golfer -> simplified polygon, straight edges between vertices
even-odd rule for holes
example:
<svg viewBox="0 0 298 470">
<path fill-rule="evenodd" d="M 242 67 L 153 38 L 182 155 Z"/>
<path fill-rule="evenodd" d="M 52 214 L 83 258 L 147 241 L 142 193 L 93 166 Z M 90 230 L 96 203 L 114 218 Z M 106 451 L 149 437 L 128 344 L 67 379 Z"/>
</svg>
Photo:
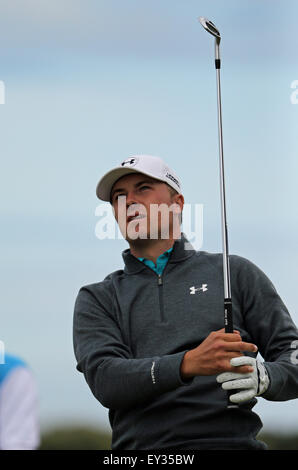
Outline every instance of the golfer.
<svg viewBox="0 0 298 470">
<path fill-rule="evenodd" d="M 109 410 L 113 450 L 182 449 L 266 449 L 266 445 L 255 438 L 263 426 L 260 418 L 253 410 L 259 396 L 272 401 L 283 401 L 298 398 L 298 366 L 294 348 L 298 343 L 297 329 L 288 311 L 268 277 L 255 265 L 243 257 L 230 255 L 230 264 L 233 307 L 234 333 L 225 333 L 223 327 L 223 297 L 222 254 L 195 251 L 180 228 L 184 201 L 179 177 L 161 158 L 147 155 L 137 155 L 127 159 L 103 176 L 97 186 L 97 198 L 111 203 L 118 224 L 130 247 L 122 252 L 124 267 L 106 276 L 104 280 L 80 288 L 75 302 L 73 332 L 77 370 L 83 373 L 92 392 L 98 401 Z M 228 408 L 227 390 L 234 390 L 229 401 L 236 407 Z M 168 208 L 168 217 L 157 211 L 157 207 Z"/>
</svg>

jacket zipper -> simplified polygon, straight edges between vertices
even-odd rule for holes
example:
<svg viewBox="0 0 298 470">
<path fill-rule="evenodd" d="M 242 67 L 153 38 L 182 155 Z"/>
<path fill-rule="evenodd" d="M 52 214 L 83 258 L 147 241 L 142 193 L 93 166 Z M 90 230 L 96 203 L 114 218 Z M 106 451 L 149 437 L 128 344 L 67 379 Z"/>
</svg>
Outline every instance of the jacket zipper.
<svg viewBox="0 0 298 470">
<path fill-rule="evenodd" d="M 161 274 L 158 274 L 158 282 L 159 300 L 160 310 L 161 318 L 161 322 L 165 322 L 164 315 L 163 297 L 163 283 Z"/>
<path fill-rule="evenodd" d="M 166 322 L 164 315 L 163 295 L 163 284 L 162 275 L 156 273 L 158 277 L 158 291 L 159 301 L 160 311 L 161 321 L 162 323 Z M 152 271 L 147 265 L 146 268 L 147 268 Z M 139 261 L 139 262 L 143 264 L 142 261 Z M 167 266 L 166 266 L 164 270 L 165 270 Z"/>
</svg>

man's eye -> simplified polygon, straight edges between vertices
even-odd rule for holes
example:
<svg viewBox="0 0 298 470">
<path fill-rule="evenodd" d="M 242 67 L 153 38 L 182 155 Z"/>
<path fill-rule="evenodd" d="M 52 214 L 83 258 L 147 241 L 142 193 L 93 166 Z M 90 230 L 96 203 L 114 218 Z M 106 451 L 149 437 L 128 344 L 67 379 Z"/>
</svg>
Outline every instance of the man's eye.
<svg viewBox="0 0 298 470">
<path fill-rule="evenodd" d="M 145 185 L 145 186 L 140 187 L 141 191 L 143 189 L 148 189 L 149 188 L 150 190 L 150 187 Z"/>
<path fill-rule="evenodd" d="M 115 195 L 114 194 L 113 201 L 117 201 L 120 196 L 125 196 L 125 194 L 120 194 L 122 193 Z"/>
</svg>

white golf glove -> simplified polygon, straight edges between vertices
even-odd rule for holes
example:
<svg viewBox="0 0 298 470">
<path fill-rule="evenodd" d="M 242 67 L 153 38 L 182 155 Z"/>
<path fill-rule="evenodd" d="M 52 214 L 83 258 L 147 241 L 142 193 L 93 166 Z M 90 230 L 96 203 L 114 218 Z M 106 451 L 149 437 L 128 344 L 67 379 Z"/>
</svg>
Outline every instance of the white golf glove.
<svg viewBox="0 0 298 470">
<path fill-rule="evenodd" d="M 241 357 L 232 358 L 230 362 L 232 366 L 237 366 L 250 365 L 253 367 L 254 371 L 246 374 L 233 372 L 225 372 L 218 375 L 216 379 L 218 383 L 221 383 L 224 390 L 235 390 L 239 391 L 229 397 L 231 402 L 238 404 L 263 394 L 268 388 L 270 380 L 265 367 L 262 362 L 259 361 L 254 358 L 247 356 L 239 356 Z"/>
</svg>

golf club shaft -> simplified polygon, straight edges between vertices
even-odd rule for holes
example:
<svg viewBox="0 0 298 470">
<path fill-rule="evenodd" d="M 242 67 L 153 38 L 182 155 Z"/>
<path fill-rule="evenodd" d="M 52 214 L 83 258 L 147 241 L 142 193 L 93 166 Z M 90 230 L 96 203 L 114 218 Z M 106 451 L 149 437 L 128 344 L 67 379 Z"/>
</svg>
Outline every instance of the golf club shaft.
<svg viewBox="0 0 298 470">
<path fill-rule="evenodd" d="M 223 150 L 222 118 L 221 97 L 220 67 L 219 46 L 216 40 L 215 66 L 216 68 L 217 94 L 218 126 L 219 144 L 219 153 L 220 175 L 220 186 L 221 208 L 222 237 L 223 255 L 223 267 L 224 289 L 224 312 L 225 310 L 224 321 L 225 331 L 229 333 L 233 332 L 232 306 L 231 295 L 230 271 L 229 262 L 228 235 L 226 210 L 225 185 L 224 163 Z"/>
<path fill-rule="evenodd" d="M 224 290 L 224 325 L 226 333 L 233 333 L 233 319 L 232 310 L 231 287 L 230 276 L 229 253 L 227 221 L 226 208 L 224 164 L 223 147 L 222 118 L 221 95 L 220 68 L 221 67 L 219 48 L 219 40 L 215 39 L 215 65 L 216 71 L 217 93 L 218 126 L 219 144 L 220 183 L 221 211 L 222 235 L 223 257 L 223 268 Z M 229 398 L 235 392 L 229 391 L 227 392 L 228 398 L 228 408 L 238 408 L 237 404 L 232 404 Z"/>
</svg>

